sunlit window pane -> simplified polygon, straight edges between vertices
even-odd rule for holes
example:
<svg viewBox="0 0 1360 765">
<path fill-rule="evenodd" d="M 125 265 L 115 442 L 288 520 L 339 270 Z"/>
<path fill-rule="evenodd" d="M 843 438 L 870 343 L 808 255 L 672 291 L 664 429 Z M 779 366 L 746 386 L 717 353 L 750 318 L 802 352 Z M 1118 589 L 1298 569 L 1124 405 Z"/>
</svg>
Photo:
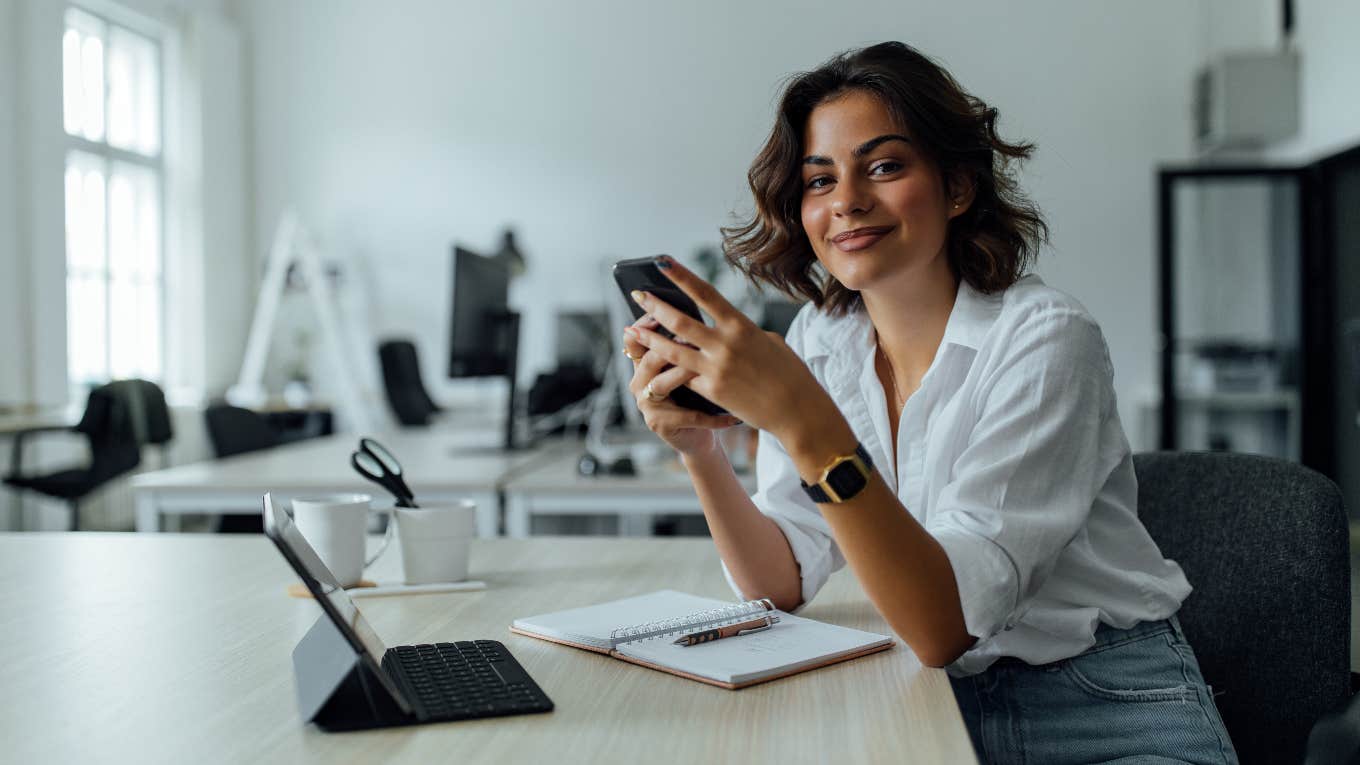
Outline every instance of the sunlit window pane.
<svg viewBox="0 0 1360 765">
<path fill-rule="evenodd" d="M 156 174 L 144 168 L 120 162 L 113 165 L 109 194 L 110 270 L 114 273 L 127 273 L 138 279 L 153 279 L 158 275 L 160 268 L 160 201 L 158 180 Z"/>
<path fill-rule="evenodd" d="M 64 126 L 67 133 L 74 135 L 81 133 L 82 84 L 80 60 L 80 36 L 76 30 L 68 28 L 63 35 L 63 102 Z"/>
<path fill-rule="evenodd" d="M 102 278 L 72 276 L 67 279 L 67 306 L 68 362 L 70 378 L 73 383 L 99 382 L 109 379 L 106 345 L 107 330 L 106 325 L 105 283 Z"/>
<path fill-rule="evenodd" d="M 133 377 L 137 375 L 138 345 L 141 341 L 139 334 L 139 309 L 136 285 L 126 274 L 115 274 L 110 278 L 109 301 L 110 374 L 115 378 Z"/>
<path fill-rule="evenodd" d="M 157 154 L 160 145 L 159 122 L 159 88 L 158 55 L 155 43 L 144 37 L 114 26 L 109 32 L 108 109 L 108 140 L 111 145 L 149 155 Z"/>
<path fill-rule="evenodd" d="M 82 132 L 84 137 L 92 141 L 102 141 L 104 136 L 104 66 L 103 45 L 100 39 L 88 36 L 81 43 L 82 104 Z"/>
<path fill-rule="evenodd" d="M 105 255 L 105 202 L 104 159 L 88 153 L 73 151 L 68 155 L 66 177 L 66 242 L 68 270 L 86 273 L 102 273 L 106 266 Z"/>
</svg>

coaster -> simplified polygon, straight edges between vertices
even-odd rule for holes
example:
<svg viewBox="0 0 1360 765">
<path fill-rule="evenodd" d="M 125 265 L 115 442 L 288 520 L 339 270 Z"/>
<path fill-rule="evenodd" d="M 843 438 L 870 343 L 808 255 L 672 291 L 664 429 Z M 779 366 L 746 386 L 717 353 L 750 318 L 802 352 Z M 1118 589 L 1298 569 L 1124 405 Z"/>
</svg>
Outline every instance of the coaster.
<svg viewBox="0 0 1360 765">
<path fill-rule="evenodd" d="M 312 599 L 312 595 L 305 585 L 300 582 L 296 582 L 286 587 L 286 592 L 290 597 L 308 599 Z M 377 587 L 376 583 L 368 580 L 361 579 L 358 583 L 343 589 L 350 590 L 360 588 L 368 588 Z"/>
</svg>

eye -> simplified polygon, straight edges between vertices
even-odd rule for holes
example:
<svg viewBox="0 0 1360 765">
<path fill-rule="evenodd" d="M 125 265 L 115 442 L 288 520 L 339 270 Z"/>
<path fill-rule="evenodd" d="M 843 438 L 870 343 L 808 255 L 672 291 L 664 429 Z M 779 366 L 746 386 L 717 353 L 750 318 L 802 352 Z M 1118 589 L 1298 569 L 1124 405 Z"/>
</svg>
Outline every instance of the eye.
<svg viewBox="0 0 1360 765">
<path fill-rule="evenodd" d="M 819 175 L 807 181 L 806 188 L 814 190 L 824 188 L 832 182 L 832 180 L 829 176 L 823 175 Z"/>
<path fill-rule="evenodd" d="M 887 175 L 901 170 L 904 166 L 902 163 L 895 160 L 886 160 L 871 167 L 870 175 Z"/>
</svg>

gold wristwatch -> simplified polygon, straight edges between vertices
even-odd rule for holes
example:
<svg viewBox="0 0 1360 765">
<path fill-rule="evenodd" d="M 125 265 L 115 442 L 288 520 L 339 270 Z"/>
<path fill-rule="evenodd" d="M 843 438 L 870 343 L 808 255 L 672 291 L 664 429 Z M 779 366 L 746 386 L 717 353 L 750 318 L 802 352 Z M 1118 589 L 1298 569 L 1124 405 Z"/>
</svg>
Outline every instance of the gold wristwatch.
<svg viewBox="0 0 1360 765">
<path fill-rule="evenodd" d="M 865 488 L 874 469 L 871 457 L 861 444 L 857 444 L 853 453 L 836 457 L 824 468 L 818 481 L 812 485 L 800 480 L 800 485 L 812 500 L 817 503 L 840 503 L 850 500 Z"/>
</svg>

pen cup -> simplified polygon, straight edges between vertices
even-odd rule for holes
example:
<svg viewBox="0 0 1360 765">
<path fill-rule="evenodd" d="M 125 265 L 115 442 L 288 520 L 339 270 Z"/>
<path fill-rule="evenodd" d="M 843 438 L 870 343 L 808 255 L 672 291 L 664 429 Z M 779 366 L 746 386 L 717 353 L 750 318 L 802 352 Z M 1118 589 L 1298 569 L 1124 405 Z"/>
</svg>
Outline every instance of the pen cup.
<svg viewBox="0 0 1360 765">
<path fill-rule="evenodd" d="M 404 580 L 407 585 L 464 581 L 469 575 L 470 543 L 476 532 L 476 504 L 469 500 L 463 500 L 452 504 L 423 506 L 419 508 L 395 508 L 394 512 L 402 555 Z"/>
</svg>

